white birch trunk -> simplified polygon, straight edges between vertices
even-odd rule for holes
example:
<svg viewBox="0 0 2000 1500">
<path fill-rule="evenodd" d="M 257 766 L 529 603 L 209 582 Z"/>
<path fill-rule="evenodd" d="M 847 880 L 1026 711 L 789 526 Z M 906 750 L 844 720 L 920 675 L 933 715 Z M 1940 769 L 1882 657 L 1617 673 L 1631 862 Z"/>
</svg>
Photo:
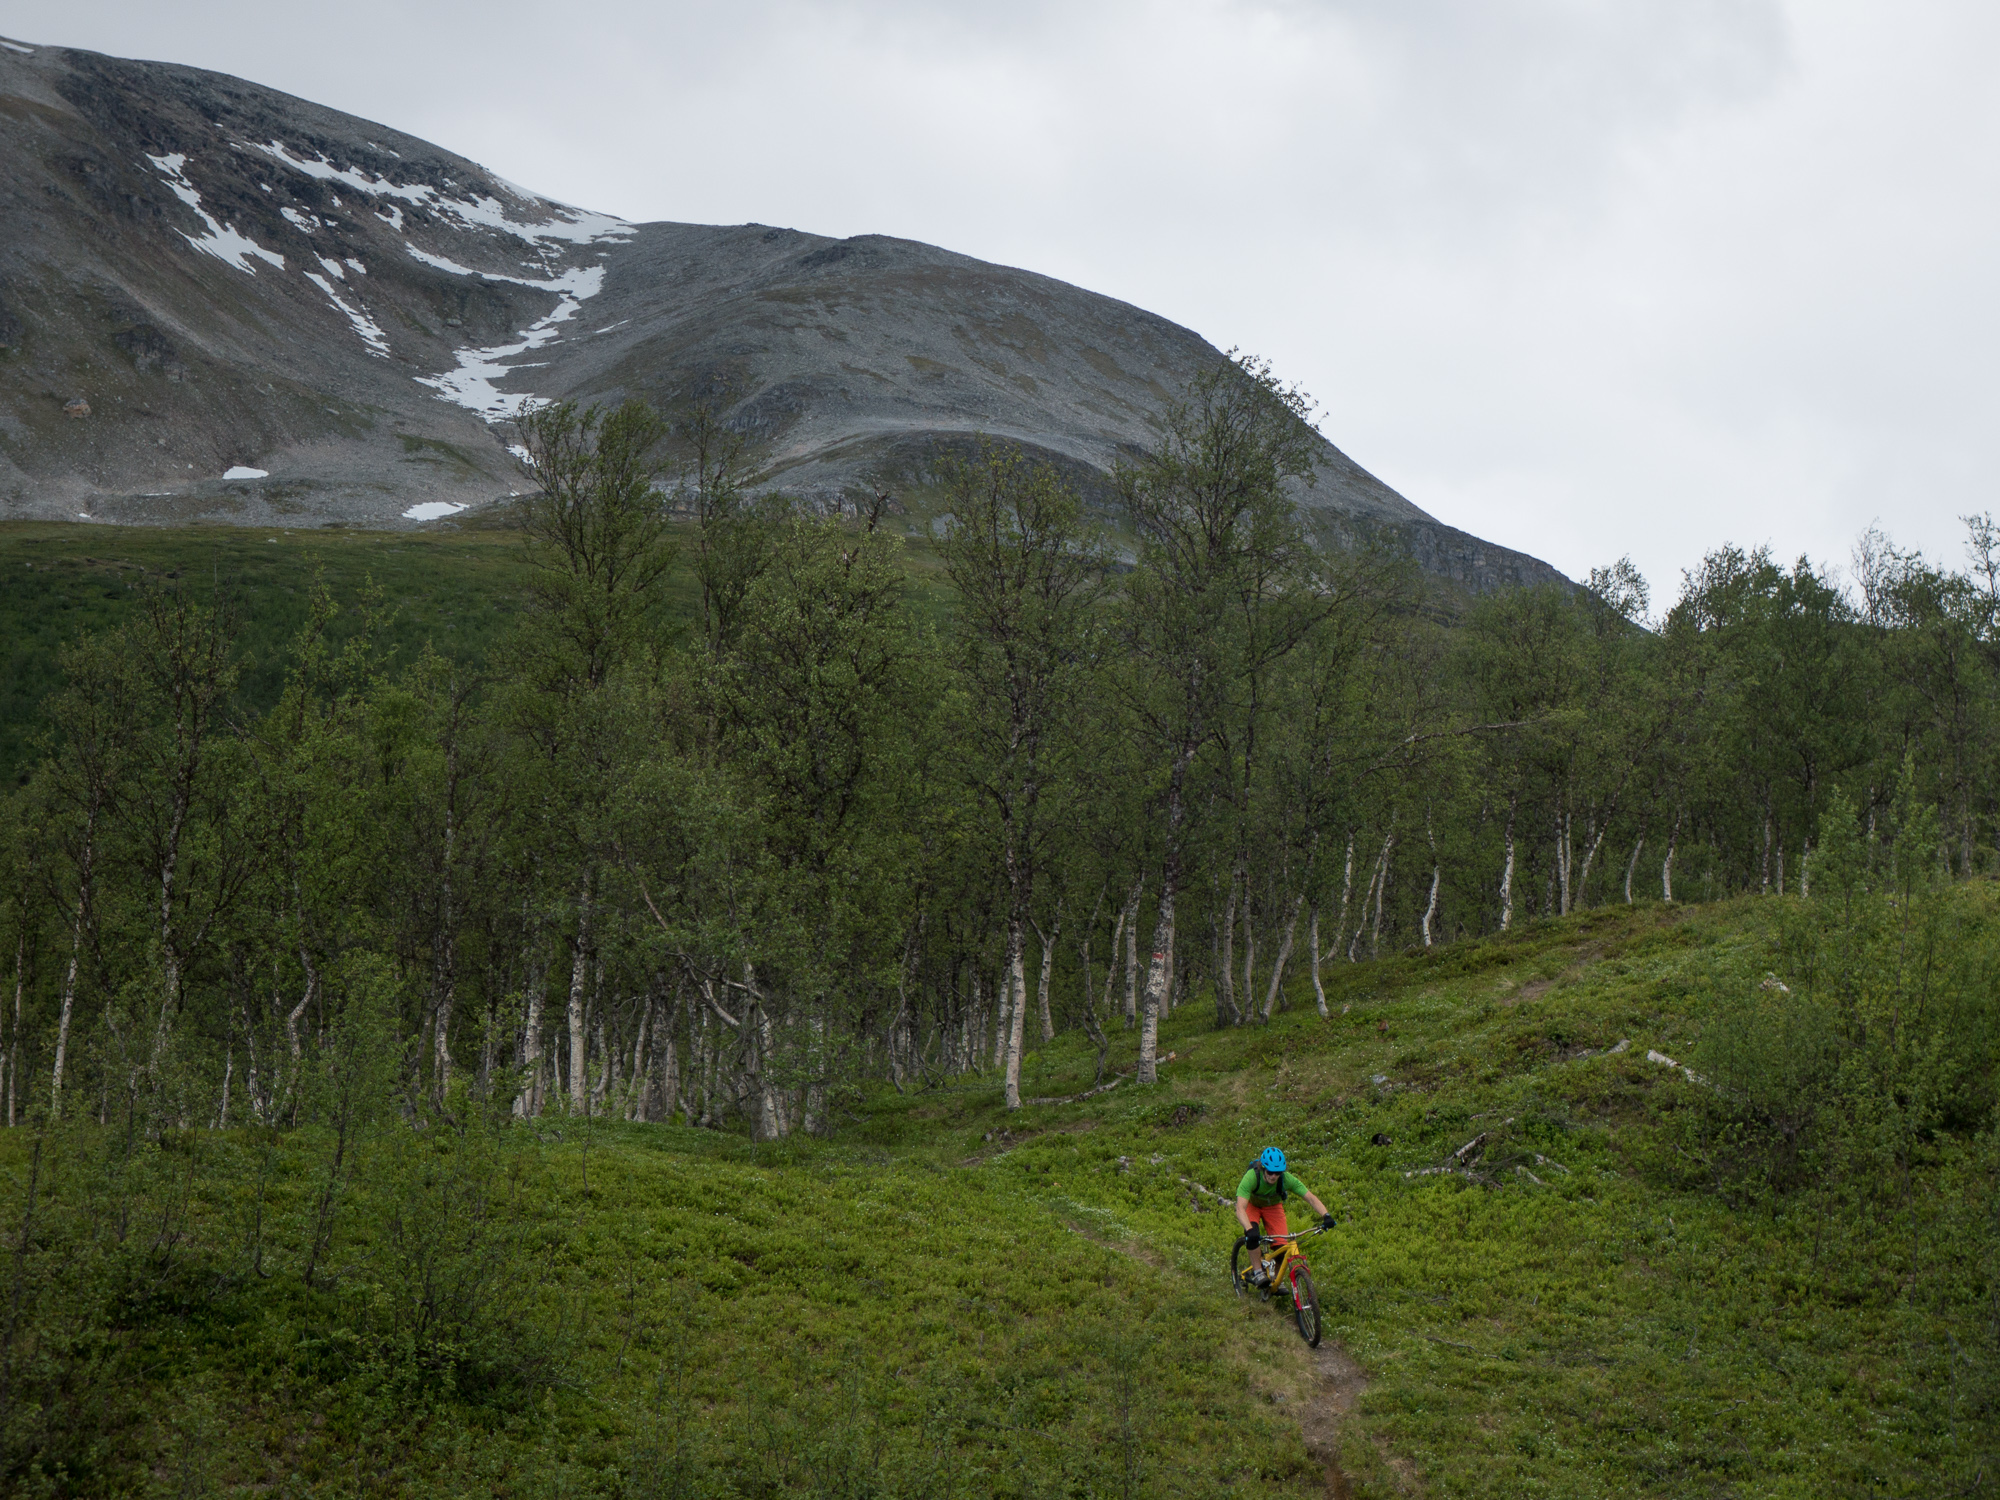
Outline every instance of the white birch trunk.
<svg viewBox="0 0 2000 1500">
<path fill-rule="evenodd" d="M 1164 882 L 1160 898 L 1153 953 L 1149 969 L 1140 1036 L 1140 1046 L 1135 1081 L 1143 1086 L 1157 1083 L 1157 1052 L 1159 1021 L 1165 1005 L 1171 977 L 1171 957 L 1174 941 L 1174 915 L 1175 891 L 1171 882 Z"/>
<path fill-rule="evenodd" d="M 1302 893 L 1295 901 L 1270 978 L 1261 1013 L 1264 1020 L 1269 1021 L 1280 992 L 1283 975 L 1294 945 L 1294 939 L 1299 917 L 1306 901 Z"/>
<path fill-rule="evenodd" d="M 1608 831 L 1609 821 L 1608 816 L 1604 825 L 1596 831 L 1583 860 L 1576 888 L 1576 902 L 1579 908 L 1587 901 L 1588 882 L 1592 866 Z"/>
<path fill-rule="evenodd" d="M 1375 903 L 1375 924 L 1378 940 L 1382 892 L 1385 885 L 1390 851 L 1395 839 L 1392 831 L 1386 838 L 1372 874 L 1369 886 L 1361 904 L 1361 918 L 1348 945 L 1347 955 L 1350 962 L 1358 961 L 1358 945 L 1361 937 L 1369 931 L 1369 906 L 1371 901 Z"/>
<path fill-rule="evenodd" d="M 1005 1105 L 1010 1111 L 1021 1108 L 1020 1071 L 1025 1026 L 1026 1004 L 1024 961 L 1025 935 L 1016 924 L 1009 941 L 1010 952 L 1006 984 L 1010 996 L 1006 1029 L 1005 1074 Z"/>
<path fill-rule="evenodd" d="M 539 965 L 531 961 L 526 967 L 525 984 L 526 991 L 520 1063 L 524 1076 L 524 1092 L 516 1096 L 515 1114 L 531 1117 L 539 1117 L 543 1104 L 542 1089 L 543 1063 L 542 1015 L 544 978 Z"/>
<path fill-rule="evenodd" d="M 77 985 L 82 914 L 79 909 L 77 924 L 78 930 L 73 936 L 73 945 L 62 988 L 58 1028 L 53 1065 L 50 1115 L 51 1121 L 60 1120 L 62 1091 L 68 1038 L 72 1022 L 73 1005 Z M 18 1026 L 14 1045 L 18 1048 Z"/>
<path fill-rule="evenodd" d="M 1634 904 L 1633 883 L 1637 864 L 1644 845 L 1644 837 L 1642 833 L 1635 842 L 1625 875 L 1624 886 L 1625 902 L 1628 906 Z"/>
<path fill-rule="evenodd" d="M 769 1080 L 770 1060 L 775 1050 L 774 1026 L 766 1009 L 757 1004 L 758 1018 L 752 1040 L 753 1055 L 756 1059 L 753 1087 L 758 1111 L 754 1139 L 769 1141 L 780 1138 L 784 1130 L 780 1101 Z"/>
<path fill-rule="evenodd" d="M 1501 932 L 1510 931 L 1513 917 L 1513 879 L 1515 868 L 1514 822 L 1517 803 L 1514 798 L 1510 798 L 1508 815 L 1504 831 L 1504 863 L 1500 887 L 1501 913 Z"/>
<path fill-rule="evenodd" d="M 72 944 L 61 993 L 58 1030 L 53 1065 L 50 1119 L 59 1120 L 68 1040 L 79 979 L 81 946 L 89 925 L 94 886 L 96 809 L 93 805 L 88 814 L 79 861 L 77 907 L 72 932 Z M 14 1033 L 9 1051 L 10 1060 L 18 1064 L 22 986 L 22 954 L 17 945 L 17 973 Z M 13 1122 L 12 1101 L 10 1093 L 9 1124 Z"/>
<path fill-rule="evenodd" d="M 1103 998 L 1103 1010 L 1107 1020 L 1114 1012 L 1114 987 L 1119 968 L 1119 957 L 1123 944 L 1128 908 L 1121 908 L 1115 923 L 1108 956 Z"/>
<path fill-rule="evenodd" d="M 819 1135 L 825 1128 L 826 1023 L 823 1013 L 815 1013 L 809 1018 L 807 1027 L 810 1051 L 808 1062 L 808 1083 L 803 1091 L 802 1110 L 802 1123 L 807 1135 Z"/>
<path fill-rule="evenodd" d="M 1055 1034 L 1052 1020 L 1051 1003 L 1052 970 L 1061 928 L 1062 908 L 1058 901 L 1050 932 L 1043 934 L 1036 928 L 1042 947 L 1038 1000 L 1041 1041 L 1045 1044 L 1052 1042 Z M 1087 999 L 1088 980 L 1086 975 L 1085 986 Z"/>
<path fill-rule="evenodd" d="M 1425 821 L 1427 843 L 1433 858 L 1433 876 L 1421 924 L 1421 933 L 1424 946 L 1428 949 L 1433 945 L 1433 925 L 1436 915 L 1440 896 L 1441 880 L 1441 867 L 1438 859 L 1434 828 L 1430 811 L 1427 807 Z"/>
<path fill-rule="evenodd" d="M 1377 881 L 1371 938 L 1371 959 L 1379 957 L 1379 943 L 1386 893 L 1387 878 L 1391 853 L 1396 837 L 1391 833 L 1384 846 L 1381 861 L 1381 870 Z"/>
<path fill-rule="evenodd" d="M 289 1102 L 295 1110 L 299 1100 L 303 1069 L 299 1023 L 318 994 L 318 970 L 311 960 L 309 949 L 302 943 L 297 951 L 306 982 L 299 1001 L 286 1015 L 285 1025 L 290 1055 L 290 1066 L 286 1088 Z"/>
<path fill-rule="evenodd" d="M 998 1073 L 1005 1067 L 1014 986 L 1012 981 L 1013 959 L 1007 955 L 1003 960 L 1002 972 L 994 989 L 994 1004 L 995 1010 L 993 1030 L 992 1069 Z"/>
<path fill-rule="evenodd" d="M 178 845 L 187 813 L 187 797 L 177 790 L 161 865 L 158 929 L 163 979 L 160 1013 L 149 1071 L 157 1068 L 164 1055 L 173 1018 L 178 1008 L 181 984 L 181 968 L 173 919 L 173 904 L 178 862 Z"/>
<path fill-rule="evenodd" d="M 1568 915 L 1571 906 L 1572 816 L 1566 809 L 1558 819 L 1557 875 L 1559 885 L 1558 900 L 1558 915 Z"/>
<path fill-rule="evenodd" d="M 1331 1018 L 1323 985 L 1321 971 L 1322 955 L 1319 937 L 1319 910 L 1316 903 L 1312 909 L 1309 935 L 1311 947 L 1311 974 L 1319 1015 L 1324 1019 Z"/>
<path fill-rule="evenodd" d="M 1677 811 L 1662 869 L 1663 902 L 1671 904 L 1673 900 L 1671 881 L 1673 867 L 1677 845 L 1677 838 L 1682 816 Z"/>
<path fill-rule="evenodd" d="M 659 1110 L 658 1119 L 670 1123 L 678 1101 L 680 1082 L 677 1043 L 670 1021 L 667 1029 L 654 1050 L 660 1081 Z"/>
<path fill-rule="evenodd" d="M 579 895 L 577 934 L 575 938 L 567 1005 L 569 1048 L 566 1110 L 571 1114 L 589 1109 L 587 1077 L 586 1011 L 587 985 L 589 974 L 591 911 L 590 881 L 587 876 Z"/>
<path fill-rule="evenodd" d="M 600 1115 L 606 1112 L 614 1070 L 615 1060 L 607 1043 L 603 1013 L 600 1005 L 594 1020 L 594 1028 L 599 1068 L 598 1076 L 590 1095 L 590 1107 L 592 1115 Z"/>
<path fill-rule="evenodd" d="M 1346 844 L 1341 902 L 1338 919 L 1335 927 L 1336 935 L 1344 934 L 1349 913 L 1352 883 L 1355 836 L 1351 831 Z"/>
<path fill-rule="evenodd" d="M 626 1089 L 625 1112 L 627 1120 L 642 1122 L 648 1120 L 651 1090 L 651 1076 L 649 1050 L 649 1033 L 657 1002 L 649 990 L 646 1003 L 641 1009 L 632 1048 L 629 1077 Z"/>
</svg>

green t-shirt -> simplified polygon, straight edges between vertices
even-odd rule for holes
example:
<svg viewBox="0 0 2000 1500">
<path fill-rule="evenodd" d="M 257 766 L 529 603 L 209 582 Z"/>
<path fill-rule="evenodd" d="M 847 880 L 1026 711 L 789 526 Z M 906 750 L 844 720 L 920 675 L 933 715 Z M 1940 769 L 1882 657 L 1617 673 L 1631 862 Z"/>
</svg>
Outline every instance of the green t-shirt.
<svg viewBox="0 0 2000 1500">
<path fill-rule="evenodd" d="M 1274 1182 L 1267 1186 L 1262 1181 L 1258 1170 L 1254 1165 L 1245 1172 L 1238 1186 L 1237 1197 L 1248 1199 L 1253 1206 L 1264 1209 L 1281 1203 L 1280 1185 Z M 1287 1170 L 1282 1176 L 1282 1186 L 1285 1194 L 1304 1196 L 1308 1190 L 1298 1177 Z"/>
</svg>

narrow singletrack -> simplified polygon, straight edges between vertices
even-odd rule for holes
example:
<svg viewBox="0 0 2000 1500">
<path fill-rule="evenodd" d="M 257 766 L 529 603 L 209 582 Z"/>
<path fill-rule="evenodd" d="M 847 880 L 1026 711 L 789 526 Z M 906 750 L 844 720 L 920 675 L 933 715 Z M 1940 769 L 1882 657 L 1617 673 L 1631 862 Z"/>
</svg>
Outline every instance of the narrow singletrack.
<svg viewBox="0 0 2000 1500">
<path fill-rule="evenodd" d="M 1339 1462 L 1343 1424 L 1369 1379 L 1366 1373 L 1336 1339 L 1327 1338 L 1316 1348 L 1308 1351 L 1315 1376 L 1310 1396 L 1297 1407 L 1296 1416 L 1307 1453 L 1325 1468 L 1327 1500 L 1350 1500 L 1351 1486 Z M 1170 1269 L 1166 1260 L 1149 1248 L 1133 1241 L 1109 1239 L 1070 1220 L 1059 1220 L 1067 1231 L 1087 1240 L 1126 1255 L 1162 1272 Z"/>
<path fill-rule="evenodd" d="M 1368 1381 L 1366 1373 L 1335 1339 L 1327 1339 L 1311 1354 L 1315 1377 L 1313 1393 L 1297 1413 L 1302 1437 L 1309 1454 L 1326 1468 L 1326 1494 L 1330 1500 L 1349 1500 L 1350 1484 L 1340 1464 L 1341 1435 L 1344 1422 Z"/>
</svg>

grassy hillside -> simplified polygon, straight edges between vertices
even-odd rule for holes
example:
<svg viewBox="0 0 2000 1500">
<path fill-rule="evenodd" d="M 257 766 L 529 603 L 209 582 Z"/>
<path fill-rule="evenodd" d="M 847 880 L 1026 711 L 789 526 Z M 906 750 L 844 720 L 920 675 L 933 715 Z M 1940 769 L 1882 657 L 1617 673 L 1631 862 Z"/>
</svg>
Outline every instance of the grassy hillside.
<svg viewBox="0 0 2000 1500">
<path fill-rule="evenodd" d="M 84 630 L 113 629 L 133 610 L 146 580 L 183 580 L 232 611 L 248 666 L 241 686 L 245 704 L 260 709 L 275 701 L 281 682 L 283 648 L 307 617 L 309 586 L 319 574 L 345 606 L 362 599 L 371 585 L 394 615 L 386 639 L 406 660 L 428 643 L 447 656 L 474 661 L 483 655 L 520 605 L 519 539 L 511 530 L 460 530 L 393 533 L 217 527 L 173 529 L 0 522 L 0 786 L 22 779 L 34 758 L 40 703 L 58 684 L 57 648 Z"/>
<path fill-rule="evenodd" d="M 1215 1032 L 1202 1005 L 1167 1021 L 1165 1083 L 1005 1114 L 996 1083 L 875 1095 L 829 1139 L 766 1144 L 676 1127 L 578 1124 L 484 1130 L 461 1117 L 417 1134 L 392 1118 L 360 1131 L 339 1168 L 330 1134 L 187 1131 L 152 1148 L 91 1124 L 47 1139 L 8 1133 L 0 1224 L 19 1311 L 8 1329 L 9 1447 L 35 1440 L 44 1492 L 733 1496 L 1800 1495 L 1991 1493 L 1991 1266 L 1977 1222 L 2000 1208 L 1992 1148 L 1938 1134 L 1914 1167 L 1910 1215 L 1895 1227 L 1845 1222 L 1809 1191 L 1755 1205 L 1704 1165 L 1703 1086 L 1646 1054 L 1684 1055 L 1713 1016 L 1779 965 L 1773 929 L 1787 903 L 1767 899 L 1706 908 L 1620 907 L 1440 951 L 1330 969 L 1331 1021 L 1319 1019 L 1303 982 L 1270 1028 Z M 1215 1197 L 1272 1141 L 1342 1219 L 1310 1246 L 1332 1329 L 1315 1356 L 1272 1309 L 1236 1298 L 1225 1278 L 1233 1221 Z M 1091 1086 L 1093 1057 L 1067 1038 L 1029 1059 L 1027 1093 L 1063 1097 Z M 1483 1134 L 1469 1173 L 1412 1176 Z M 1984 886 L 1963 895 L 1984 920 L 1997 904 Z"/>
<path fill-rule="evenodd" d="M 83 631 L 113 629 L 129 614 L 145 581 L 184 580 L 231 611 L 247 666 L 240 691 L 245 709 L 260 711 L 275 701 L 282 684 L 283 651 L 306 617 L 312 579 L 322 576 L 338 602 L 351 609 L 375 590 L 391 617 L 382 642 L 406 663 L 427 645 L 455 660 L 480 662 L 508 628 L 524 602 L 521 535 L 499 515 L 486 524 L 444 525 L 415 532 L 374 532 L 336 528 L 281 530 L 231 526 L 167 528 L 0 521 L 0 787 L 23 780 L 35 758 L 42 700 L 59 684 L 56 649 Z M 903 548 L 920 607 L 935 613 L 937 558 L 924 540 L 910 536 Z M 669 608 L 691 609 L 694 584 L 683 567 L 670 579 Z"/>
</svg>

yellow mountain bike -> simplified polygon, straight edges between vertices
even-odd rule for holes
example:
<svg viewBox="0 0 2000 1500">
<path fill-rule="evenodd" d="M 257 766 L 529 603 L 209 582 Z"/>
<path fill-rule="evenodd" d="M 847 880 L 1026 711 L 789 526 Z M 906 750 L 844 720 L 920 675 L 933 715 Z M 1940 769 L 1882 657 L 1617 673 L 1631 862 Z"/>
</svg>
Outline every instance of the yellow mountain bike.
<svg viewBox="0 0 2000 1500">
<path fill-rule="evenodd" d="M 1312 1347 L 1317 1347 L 1321 1338 L 1321 1322 L 1316 1287 L 1298 1241 L 1325 1231 L 1322 1225 L 1282 1235 L 1264 1235 L 1263 1239 L 1277 1248 L 1269 1280 L 1260 1284 L 1250 1279 L 1263 1255 L 1250 1249 L 1239 1236 L 1234 1243 L 1231 1261 L 1232 1284 L 1241 1296 L 1256 1290 L 1266 1302 L 1282 1289 L 1289 1292 L 1299 1335 Z"/>
</svg>

